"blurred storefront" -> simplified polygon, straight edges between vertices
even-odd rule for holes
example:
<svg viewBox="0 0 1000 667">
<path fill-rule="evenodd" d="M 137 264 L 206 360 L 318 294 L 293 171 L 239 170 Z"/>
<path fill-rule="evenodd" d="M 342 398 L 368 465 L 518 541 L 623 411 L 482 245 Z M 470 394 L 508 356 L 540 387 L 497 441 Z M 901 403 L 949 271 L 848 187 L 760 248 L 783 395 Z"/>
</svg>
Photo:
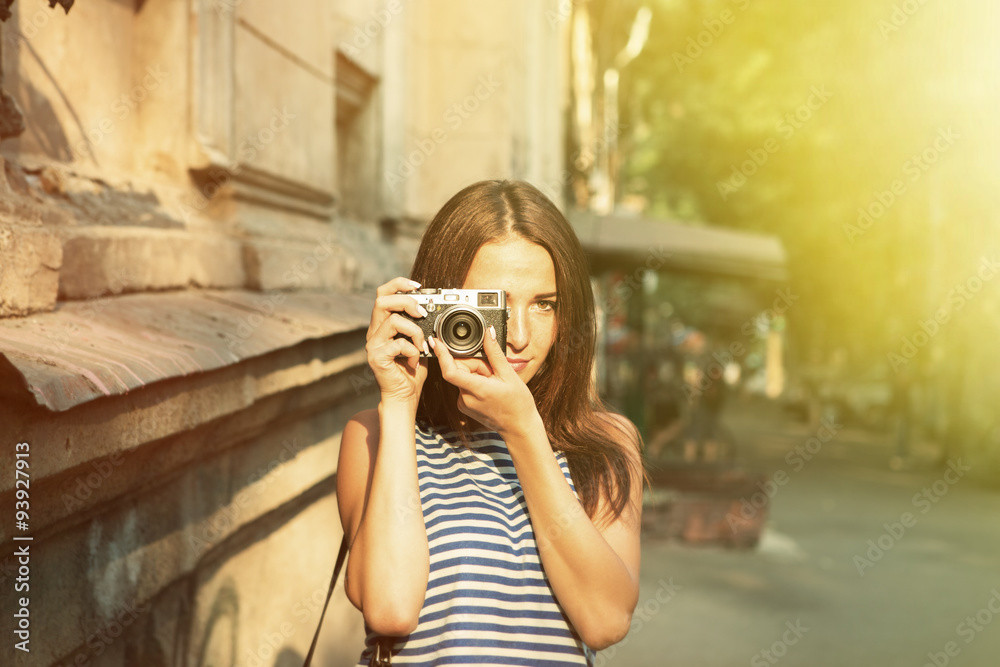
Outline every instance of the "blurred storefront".
<svg viewBox="0 0 1000 667">
<path fill-rule="evenodd" d="M 599 313 L 599 346 L 597 376 L 601 393 L 639 425 L 648 439 L 659 411 L 684 408 L 668 404 L 692 399 L 692 362 L 699 356 L 717 376 L 704 380 L 742 386 L 773 398 L 780 394 L 784 387 L 783 315 L 797 298 L 785 285 L 787 277 L 785 252 L 779 238 L 706 226 L 686 225 L 628 215 L 599 215 L 578 213 L 571 220 L 590 258 Z"/>
</svg>

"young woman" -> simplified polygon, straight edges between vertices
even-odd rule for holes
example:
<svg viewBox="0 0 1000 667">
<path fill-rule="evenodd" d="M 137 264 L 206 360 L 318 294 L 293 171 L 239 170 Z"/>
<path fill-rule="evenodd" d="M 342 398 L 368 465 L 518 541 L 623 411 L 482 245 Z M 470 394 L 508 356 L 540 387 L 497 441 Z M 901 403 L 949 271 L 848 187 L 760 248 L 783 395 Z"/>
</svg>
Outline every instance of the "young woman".
<svg viewBox="0 0 1000 667">
<path fill-rule="evenodd" d="M 644 478 L 638 432 L 626 418 L 603 410 L 591 378 L 596 336 L 593 298 L 583 251 L 566 219 L 540 191 L 525 182 L 483 181 L 463 189 L 442 208 L 425 231 L 409 280 L 400 277 L 379 287 L 367 336 L 367 354 L 382 396 L 377 409 L 357 413 L 343 430 L 337 491 L 342 525 L 351 539 L 345 586 L 350 601 L 362 611 L 369 635 L 359 664 L 368 665 L 377 642 L 391 647 L 393 664 L 592 665 L 596 651 L 620 641 L 628 632 L 639 589 L 641 497 Z M 406 291 L 419 287 L 506 290 L 508 308 L 506 350 L 488 332 L 484 343 L 486 359 L 453 356 L 448 348 L 400 313 L 419 318 L 428 314 Z"/>
</svg>

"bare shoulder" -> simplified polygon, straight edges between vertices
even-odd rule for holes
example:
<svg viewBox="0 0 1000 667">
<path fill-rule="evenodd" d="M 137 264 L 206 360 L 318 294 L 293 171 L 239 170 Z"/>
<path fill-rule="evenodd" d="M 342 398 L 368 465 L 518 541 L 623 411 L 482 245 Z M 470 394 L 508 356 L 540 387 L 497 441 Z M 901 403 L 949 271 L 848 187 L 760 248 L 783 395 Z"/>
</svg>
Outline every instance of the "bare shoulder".
<svg viewBox="0 0 1000 667">
<path fill-rule="evenodd" d="M 626 416 L 610 411 L 597 413 L 605 426 L 608 437 L 628 452 L 638 454 L 641 448 L 641 438 L 637 428 Z"/>
<path fill-rule="evenodd" d="M 617 532 L 624 531 L 621 535 L 628 535 L 624 539 L 635 547 L 632 541 L 636 539 L 638 527 L 640 523 L 645 466 L 643 460 L 641 436 L 638 429 L 626 416 L 610 411 L 596 413 L 604 426 L 607 439 L 625 456 L 625 471 L 619 469 L 611 484 L 610 497 L 603 494 L 596 516 L 607 517 L 606 511 L 612 503 L 621 502 L 620 492 L 627 489 L 625 503 L 620 514 L 614 513 L 615 519 L 609 524 L 600 523 L 599 527 L 606 538 Z"/>
</svg>

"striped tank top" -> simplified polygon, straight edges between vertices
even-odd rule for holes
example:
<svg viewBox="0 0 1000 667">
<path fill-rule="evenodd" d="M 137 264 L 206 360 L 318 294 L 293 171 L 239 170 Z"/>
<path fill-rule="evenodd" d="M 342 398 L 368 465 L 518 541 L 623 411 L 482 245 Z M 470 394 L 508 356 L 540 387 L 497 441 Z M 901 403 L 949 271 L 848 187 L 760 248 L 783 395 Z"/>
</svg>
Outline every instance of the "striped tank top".
<svg viewBox="0 0 1000 667">
<path fill-rule="evenodd" d="M 419 490 L 429 546 L 429 577 L 423 605 L 415 632 L 394 642 L 392 665 L 513 665 L 539 667 L 594 665 L 595 653 L 583 643 L 559 605 L 541 564 L 524 497 L 507 446 L 497 433 L 484 432 L 468 434 L 469 447 L 464 447 L 453 430 L 438 430 L 418 420 L 415 433 Z M 376 635 L 367 628 L 366 646 L 357 665 L 369 665 Z M 570 486 L 576 494 L 564 453 L 558 451 L 555 456 Z"/>
</svg>

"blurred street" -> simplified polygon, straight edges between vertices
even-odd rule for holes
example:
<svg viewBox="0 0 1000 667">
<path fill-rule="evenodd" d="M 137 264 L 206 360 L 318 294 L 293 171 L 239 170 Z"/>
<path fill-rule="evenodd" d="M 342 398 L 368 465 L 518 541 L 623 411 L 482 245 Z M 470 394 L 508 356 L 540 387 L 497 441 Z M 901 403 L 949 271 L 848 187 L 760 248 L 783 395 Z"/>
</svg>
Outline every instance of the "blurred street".
<svg viewBox="0 0 1000 667">
<path fill-rule="evenodd" d="M 924 666 L 996 667 L 1000 651 L 1000 491 L 935 465 L 936 450 L 930 445 L 914 446 L 912 466 L 895 473 L 887 465 L 893 453 L 890 437 L 844 426 L 811 460 L 789 465 L 785 455 L 813 435 L 805 424 L 781 413 L 777 406 L 731 402 L 722 420 L 737 436 L 744 468 L 769 474 L 783 469 L 789 477 L 771 499 L 771 512 L 761 542 L 752 552 L 686 545 L 643 537 L 642 591 L 629 637 L 600 656 L 597 665 L 716 667 L 771 665 L 819 667 L 920 667 Z"/>
</svg>

